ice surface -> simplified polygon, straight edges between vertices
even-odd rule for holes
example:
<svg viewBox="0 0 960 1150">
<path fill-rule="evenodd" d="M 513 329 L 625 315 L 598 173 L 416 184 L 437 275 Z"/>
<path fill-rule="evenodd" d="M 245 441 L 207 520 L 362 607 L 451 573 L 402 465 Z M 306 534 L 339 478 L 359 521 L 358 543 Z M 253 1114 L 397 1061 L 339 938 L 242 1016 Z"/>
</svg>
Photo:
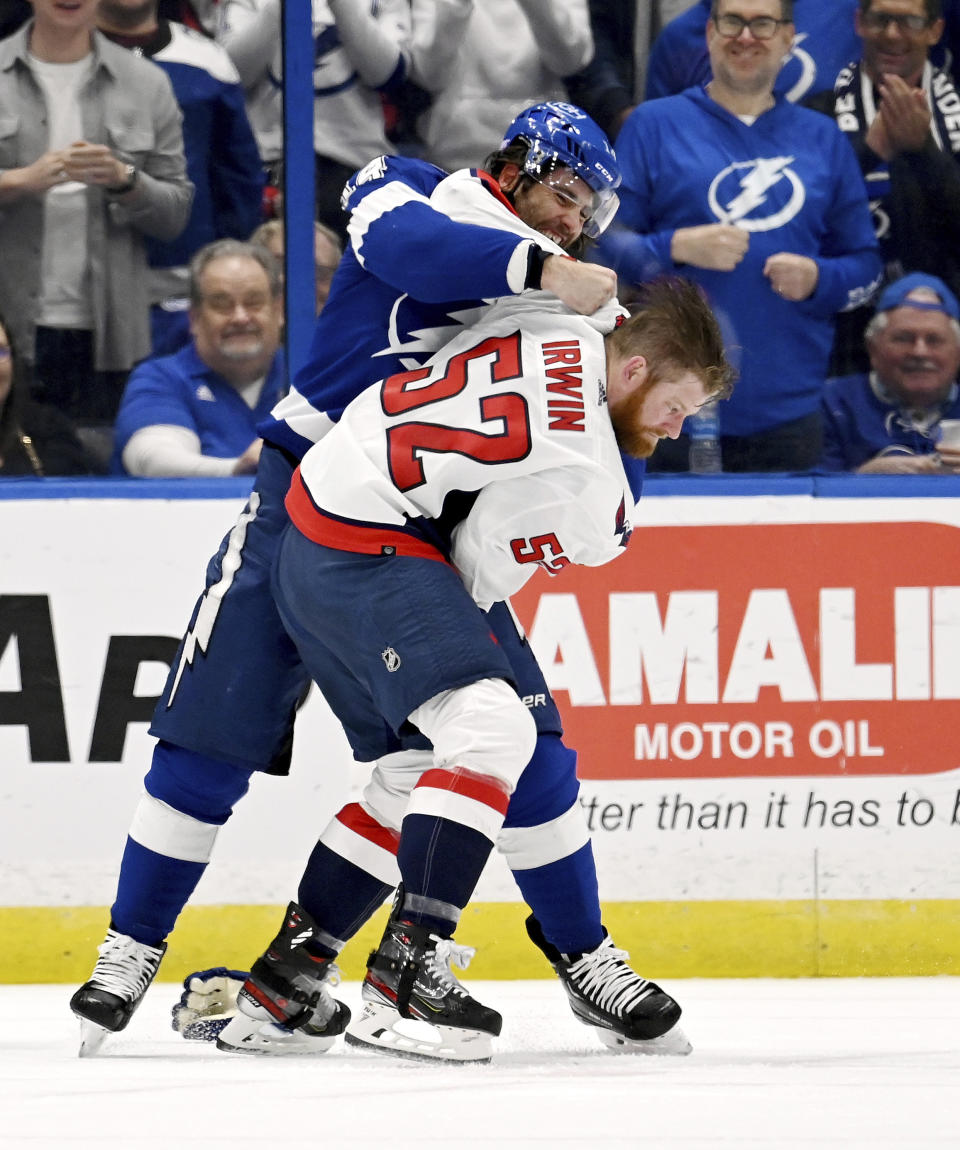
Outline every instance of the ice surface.
<svg viewBox="0 0 960 1150">
<path fill-rule="evenodd" d="M 931 979 L 678 981 L 669 985 L 684 1007 L 683 1026 L 695 1049 L 688 1058 L 648 1058 L 609 1052 L 568 1011 L 559 984 L 551 981 L 468 983 L 479 999 L 501 1010 L 506 1021 L 493 1064 L 449 1067 L 397 1061 L 342 1046 L 313 1058 L 270 1059 L 221 1054 L 203 1044 L 187 1043 L 169 1028 L 169 1012 L 180 986 L 156 983 L 126 1032 L 109 1040 L 94 1059 L 77 1058 L 79 1028 L 67 1005 L 74 986 L 0 986 L 0 1146 L 5 1150 L 235 1148 L 337 1150 L 470 1150 L 483 1147 L 675 1150 L 834 1148 L 873 1150 L 960 1146 L 960 977 Z M 338 993 L 355 1009 L 360 987 L 346 983 Z"/>
</svg>

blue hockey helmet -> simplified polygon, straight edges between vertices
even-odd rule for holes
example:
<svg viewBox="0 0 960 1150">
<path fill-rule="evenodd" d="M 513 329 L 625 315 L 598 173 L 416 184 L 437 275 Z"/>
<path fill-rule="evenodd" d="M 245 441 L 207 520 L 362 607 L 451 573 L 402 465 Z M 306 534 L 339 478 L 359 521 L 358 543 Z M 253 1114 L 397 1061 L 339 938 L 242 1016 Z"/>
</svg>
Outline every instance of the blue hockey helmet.
<svg viewBox="0 0 960 1150">
<path fill-rule="evenodd" d="M 589 186 L 594 195 L 593 212 L 582 229 L 588 236 L 597 236 L 605 230 L 616 212 L 619 202 L 616 191 L 622 180 L 614 151 L 605 134 L 586 112 L 574 105 L 556 100 L 534 105 L 523 112 L 507 127 L 502 143 L 503 149 L 520 140 L 529 146 L 522 170 L 533 179 L 542 181 L 560 166 L 566 167 Z"/>
</svg>

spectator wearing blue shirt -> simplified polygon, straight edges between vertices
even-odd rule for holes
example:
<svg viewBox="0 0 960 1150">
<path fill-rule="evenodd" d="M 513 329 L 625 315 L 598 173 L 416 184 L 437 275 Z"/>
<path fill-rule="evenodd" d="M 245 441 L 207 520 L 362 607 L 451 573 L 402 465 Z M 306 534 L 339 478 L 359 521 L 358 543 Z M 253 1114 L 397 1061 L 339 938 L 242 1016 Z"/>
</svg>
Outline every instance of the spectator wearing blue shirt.
<svg viewBox="0 0 960 1150">
<path fill-rule="evenodd" d="M 112 471 L 137 476 L 228 476 L 254 472 L 262 445 L 255 428 L 280 398 L 285 387 L 285 367 L 280 345 L 283 310 L 280 271 L 271 253 L 259 245 L 233 240 L 220 240 L 200 250 L 191 262 L 190 343 L 173 355 L 143 361 L 130 375 L 117 418 Z"/>
<path fill-rule="evenodd" d="M 713 76 L 707 85 L 635 107 L 617 138 L 616 153 L 623 175 L 617 220 L 598 240 L 599 260 L 614 268 L 626 284 L 640 284 L 663 274 L 679 274 L 701 285 L 724 328 L 728 350 L 740 372 L 736 390 L 720 411 L 722 462 L 725 471 L 804 471 L 816 466 L 820 456 L 820 400 L 833 340 L 835 313 L 869 299 L 879 284 L 881 265 L 862 177 L 849 141 L 829 118 L 774 93 L 781 62 L 793 42 L 792 0 L 717 0 L 706 34 Z M 687 471 L 689 434 L 676 441 L 663 441 L 650 462 L 651 471 Z"/>
<path fill-rule="evenodd" d="M 883 293 L 865 334 L 871 367 L 870 373 L 828 380 L 822 403 L 824 442 L 821 465 L 824 470 L 893 474 L 953 474 L 960 470 L 960 449 L 940 443 L 942 419 L 960 419 L 960 391 L 956 382 L 960 364 L 960 304 L 944 282 L 936 277 L 916 272 L 892 283 Z"/>
<path fill-rule="evenodd" d="M 159 355 L 179 349 L 189 337 L 186 323 L 189 260 L 201 247 L 221 238 L 247 239 L 261 221 L 264 178 L 258 146 L 247 115 L 244 91 L 237 71 L 225 49 L 204 33 L 159 16 L 157 0 L 101 0 L 98 12 L 98 28 L 108 39 L 151 60 L 167 74 L 180 109 L 187 173 L 195 188 L 190 216 L 182 233 L 173 241 L 148 240 L 150 279 L 152 354 Z"/>
<path fill-rule="evenodd" d="M 795 0 L 795 33 L 776 80 L 774 91 L 792 102 L 800 102 L 821 91 L 829 91 L 840 69 L 860 55 L 861 47 L 854 25 L 854 16 L 859 0 Z M 715 10 L 714 0 L 700 0 L 668 24 L 655 40 L 648 63 L 645 99 L 650 100 L 680 93 L 690 86 L 705 84 L 711 78 L 712 70 L 704 31 Z M 742 5 L 735 10 L 743 15 L 746 7 Z"/>
</svg>

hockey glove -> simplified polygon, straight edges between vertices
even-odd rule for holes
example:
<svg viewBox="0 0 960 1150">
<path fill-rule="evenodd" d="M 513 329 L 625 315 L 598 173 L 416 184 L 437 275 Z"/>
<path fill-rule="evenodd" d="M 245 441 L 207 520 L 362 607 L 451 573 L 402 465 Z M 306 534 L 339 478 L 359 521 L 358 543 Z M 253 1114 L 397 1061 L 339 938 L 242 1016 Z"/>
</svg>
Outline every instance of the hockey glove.
<svg viewBox="0 0 960 1150">
<path fill-rule="evenodd" d="M 184 981 L 184 990 L 179 1001 L 172 1009 L 172 1028 L 188 1040 L 212 1042 L 216 1040 L 220 1033 L 237 1013 L 237 994 L 248 976 L 247 972 L 218 967 L 192 973 Z"/>
</svg>

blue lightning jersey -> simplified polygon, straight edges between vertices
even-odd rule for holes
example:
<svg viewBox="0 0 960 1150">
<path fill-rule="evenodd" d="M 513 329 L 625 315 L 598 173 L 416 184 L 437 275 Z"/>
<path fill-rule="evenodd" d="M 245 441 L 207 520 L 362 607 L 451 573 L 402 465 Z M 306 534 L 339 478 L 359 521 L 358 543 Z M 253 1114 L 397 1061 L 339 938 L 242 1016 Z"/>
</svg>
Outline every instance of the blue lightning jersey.
<svg viewBox="0 0 960 1150">
<path fill-rule="evenodd" d="M 309 678 L 276 612 L 270 585 L 270 570 L 288 519 L 283 506 L 295 462 L 338 421 L 348 403 L 369 386 L 399 371 L 414 369 L 484 312 L 495 298 L 523 292 L 531 244 L 553 253 L 561 250 L 521 222 L 486 173 L 458 173 L 471 191 L 469 216 L 439 211 L 427 198 L 448 174 L 426 162 L 385 156 L 368 165 L 348 183 L 344 198 L 351 212 L 351 243 L 335 274 L 328 302 L 317 322 L 310 358 L 290 392 L 257 427 L 268 444 L 261 457 L 251 501 L 209 565 L 206 592 L 201 596 L 154 715 L 150 733 L 177 746 L 253 769 L 285 770 L 289 760 L 293 718 Z M 531 697 L 538 730 L 559 734 L 560 717 L 529 647 L 518 634 L 507 607 L 499 605 L 489 614 L 502 648 L 507 651 L 521 695 Z M 639 494 L 643 462 L 623 460 L 634 496 Z M 256 669 L 237 674 L 255 658 Z M 209 699 L 219 700 L 212 714 Z"/>
<path fill-rule="evenodd" d="M 344 190 L 344 205 L 351 212 L 350 243 L 333 278 L 329 299 L 316 324 L 308 362 L 298 374 L 287 397 L 260 427 L 261 436 L 299 458 L 337 421 L 348 403 L 370 385 L 396 372 L 415 368 L 485 310 L 483 301 L 522 291 L 531 240 L 497 228 L 454 222 L 428 204 L 430 193 L 448 174 L 428 162 L 393 156 L 377 158 L 353 177 Z"/>
<path fill-rule="evenodd" d="M 623 174 L 621 207 L 614 227 L 598 241 L 602 259 L 627 280 L 639 283 L 665 273 L 679 273 L 702 285 L 724 330 L 727 352 L 741 373 L 731 399 L 720 405 L 723 434 L 748 435 L 809 415 L 817 409 L 832 342 L 834 314 L 868 300 L 879 282 L 881 267 L 861 174 L 852 147 L 829 118 L 781 98 L 749 125 L 713 101 L 702 88 L 692 88 L 680 95 L 640 105 L 630 116 L 617 140 L 617 151 Z M 735 224 L 749 233 L 749 250 L 734 271 L 717 271 L 673 263 L 670 252 L 675 229 L 715 223 Z M 780 252 L 814 258 L 820 275 L 812 297 L 796 304 L 776 295 L 763 271 L 767 258 Z"/>
<path fill-rule="evenodd" d="M 862 44 L 855 31 L 854 19 L 859 0 L 796 0 L 794 14 L 796 32 L 793 44 L 776 81 L 775 92 L 796 103 L 819 92 L 830 90 L 840 69 L 861 56 Z M 709 18 L 711 0 L 699 0 L 694 6 L 671 21 L 660 34 L 651 50 L 645 96 L 647 100 L 678 94 L 691 86 L 703 84 L 711 78 L 711 68 L 706 46 L 705 27 Z"/>
<path fill-rule="evenodd" d="M 929 455 L 935 452 L 940 432 L 940 421 L 944 419 L 960 419 L 960 390 L 954 383 L 941 405 L 920 411 L 912 411 L 892 401 L 872 376 L 858 375 L 833 379 L 827 382 L 822 403 L 824 435 L 821 468 L 830 471 L 853 471 L 877 456 Z"/>
</svg>

